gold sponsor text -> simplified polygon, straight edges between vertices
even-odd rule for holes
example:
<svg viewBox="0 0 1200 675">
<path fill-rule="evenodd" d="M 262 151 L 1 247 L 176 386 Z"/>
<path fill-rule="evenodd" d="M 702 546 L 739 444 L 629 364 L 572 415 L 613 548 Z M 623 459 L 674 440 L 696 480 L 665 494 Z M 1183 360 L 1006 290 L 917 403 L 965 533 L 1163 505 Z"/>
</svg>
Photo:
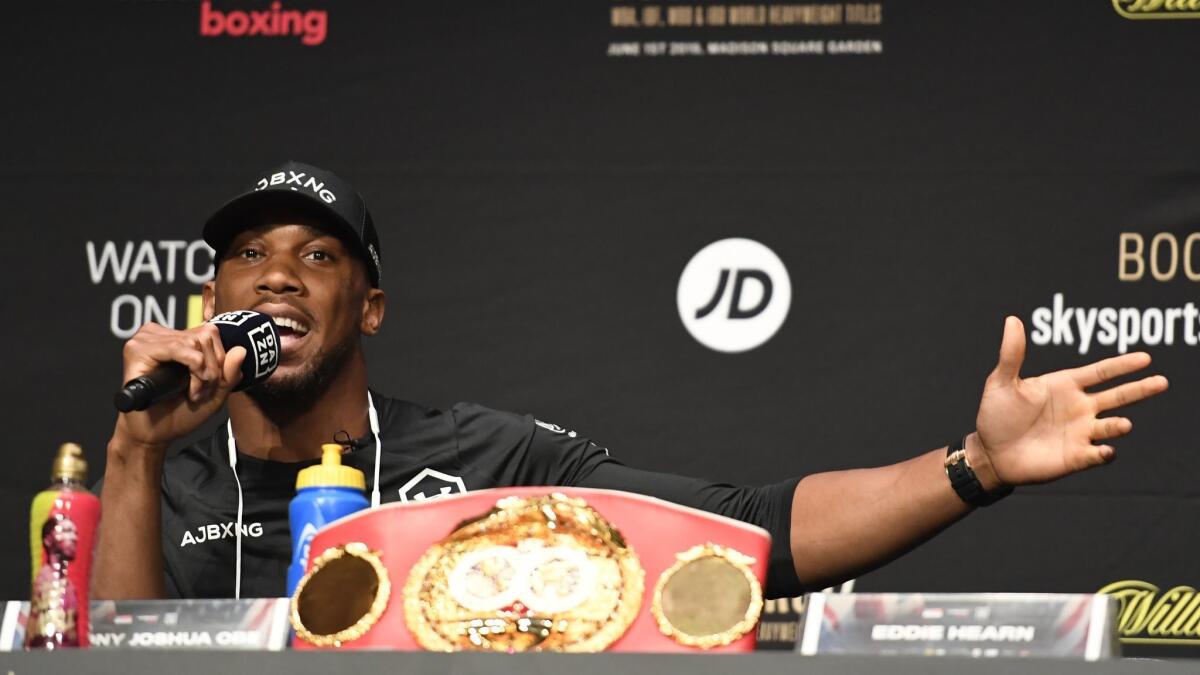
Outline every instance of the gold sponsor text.
<svg viewBox="0 0 1200 675">
<path fill-rule="evenodd" d="M 1113 7 L 1121 16 L 1130 19 L 1175 19 L 1200 18 L 1200 0 L 1112 0 Z"/>
<path fill-rule="evenodd" d="M 1200 593 L 1191 586 L 1181 585 L 1162 591 L 1157 585 L 1137 580 L 1126 580 L 1111 583 L 1098 591 L 1116 598 L 1119 606 L 1117 621 L 1117 630 L 1122 642 L 1148 644 L 1200 643 Z"/>
</svg>

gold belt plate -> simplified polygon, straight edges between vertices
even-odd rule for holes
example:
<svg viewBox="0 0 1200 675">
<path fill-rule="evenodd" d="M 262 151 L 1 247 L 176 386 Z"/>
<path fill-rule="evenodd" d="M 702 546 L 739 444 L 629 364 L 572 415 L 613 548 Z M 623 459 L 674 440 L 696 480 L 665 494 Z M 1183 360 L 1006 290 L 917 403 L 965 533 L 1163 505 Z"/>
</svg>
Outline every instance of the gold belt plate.
<svg viewBox="0 0 1200 675">
<path fill-rule="evenodd" d="M 509 497 L 498 501 L 494 509 L 457 527 L 447 538 L 429 548 L 412 569 L 404 589 L 406 622 L 420 646 L 433 651 L 471 650 L 511 652 L 532 651 L 595 652 L 606 648 L 623 635 L 640 611 L 644 589 L 644 571 L 634 550 L 626 544 L 617 529 L 583 500 L 556 493 L 532 498 Z"/>
</svg>

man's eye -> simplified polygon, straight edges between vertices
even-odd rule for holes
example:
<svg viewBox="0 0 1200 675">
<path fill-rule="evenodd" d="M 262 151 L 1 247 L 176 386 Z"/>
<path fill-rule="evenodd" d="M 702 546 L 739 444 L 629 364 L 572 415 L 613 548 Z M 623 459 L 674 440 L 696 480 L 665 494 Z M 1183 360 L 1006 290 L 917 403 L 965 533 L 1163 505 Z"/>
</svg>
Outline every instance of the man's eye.
<svg viewBox="0 0 1200 675">
<path fill-rule="evenodd" d="M 313 260 L 322 261 L 329 260 L 331 257 L 326 251 L 322 250 L 316 250 L 310 251 L 307 255 L 307 257 Z"/>
<path fill-rule="evenodd" d="M 261 257 L 261 253 L 259 251 L 252 249 L 243 249 L 239 254 L 240 257 L 251 260 Z"/>
</svg>

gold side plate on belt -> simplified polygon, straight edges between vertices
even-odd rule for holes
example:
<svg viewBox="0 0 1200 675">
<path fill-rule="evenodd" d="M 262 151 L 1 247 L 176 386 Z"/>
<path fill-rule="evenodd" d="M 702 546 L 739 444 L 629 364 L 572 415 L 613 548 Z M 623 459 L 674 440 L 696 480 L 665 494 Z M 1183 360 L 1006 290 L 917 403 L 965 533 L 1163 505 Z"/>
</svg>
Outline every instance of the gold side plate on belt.
<svg viewBox="0 0 1200 675">
<path fill-rule="evenodd" d="M 364 543 L 350 543 L 327 549 L 313 561 L 311 570 L 301 579 L 292 597 L 290 619 L 297 636 L 316 646 L 323 647 L 339 647 L 344 643 L 360 638 L 372 628 L 386 608 L 391 588 L 387 571 L 377 552 L 370 551 Z"/>
<path fill-rule="evenodd" d="M 651 609 L 661 632 L 681 644 L 706 649 L 730 644 L 753 630 L 761 614 L 763 603 L 761 586 L 750 567 L 756 560 L 733 549 L 706 542 L 677 555 L 677 561 L 660 576 L 655 588 Z"/>
<path fill-rule="evenodd" d="M 469 650 L 510 652 L 531 651 L 600 652 L 622 636 L 640 611 L 644 587 L 644 572 L 634 551 L 625 543 L 618 530 L 583 500 L 556 493 L 542 497 L 501 499 L 491 511 L 459 525 L 447 538 L 429 548 L 411 571 L 404 589 L 406 623 L 422 648 L 437 651 Z"/>
</svg>

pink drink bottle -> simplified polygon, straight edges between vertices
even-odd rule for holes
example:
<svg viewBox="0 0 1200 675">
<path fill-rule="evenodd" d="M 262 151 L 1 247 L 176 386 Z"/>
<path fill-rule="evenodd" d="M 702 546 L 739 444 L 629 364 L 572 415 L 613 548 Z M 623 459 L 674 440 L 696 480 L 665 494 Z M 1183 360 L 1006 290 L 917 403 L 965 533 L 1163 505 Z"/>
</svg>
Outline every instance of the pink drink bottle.
<svg viewBox="0 0 1200 675">
<path fill-rule="evenodd" d="M 94 540 L 100 516 L 100 500 L 85 488 L 87 465 L 80 446 L 67 442 L 60 447 L 52 469 L 52 485 L 35 497 L 31 511 L 32 595 L 26 629 L 25 648 L 30 649 L 53 649 L 89 646 L 88 606 L 90 569 Z"/>
</svg>

